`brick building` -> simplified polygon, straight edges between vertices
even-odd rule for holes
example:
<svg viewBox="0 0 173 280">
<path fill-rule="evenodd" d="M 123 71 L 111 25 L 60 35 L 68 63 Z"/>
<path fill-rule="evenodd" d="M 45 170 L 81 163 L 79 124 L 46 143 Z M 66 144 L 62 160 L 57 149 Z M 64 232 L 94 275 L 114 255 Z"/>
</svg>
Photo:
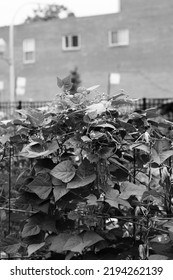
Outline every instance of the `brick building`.
<svg viewBox="0 0 173 280">
<path fill-rule="evenodd" d="M 83 85 L 88 87 L 99 83 L 101 92 L 106 92 L 108 85 L 108 73 L 120 73 L 120 84 L 111 86 L 111 93 L 115 90 L 123 89 L 128 92 L 131 97 L 173 97 L 173 0 L 121 0 L 121 7 L 119 12 L 114 14 L 83 17 L 72 17 L 61 19 L 17 25 L 14 28 L 14 43 L 15 77 L 26 77 L 25 95 L 16 97 L 17 99 L 38 101 L 39 100 L 51 100 L 58 91 L 56 83 L 56 76 L 63 77 L 67 76 L 71 70 L 77 66 Z M 9 100 L 9 66 L 4 60 L 0 59 L 0 73 L 1 101 Z M 0 38 L 6 42 L 7 50 L 5 55 L 8 59 L 8 39 L 9 27 L 0 27 Z"/>
</svg>

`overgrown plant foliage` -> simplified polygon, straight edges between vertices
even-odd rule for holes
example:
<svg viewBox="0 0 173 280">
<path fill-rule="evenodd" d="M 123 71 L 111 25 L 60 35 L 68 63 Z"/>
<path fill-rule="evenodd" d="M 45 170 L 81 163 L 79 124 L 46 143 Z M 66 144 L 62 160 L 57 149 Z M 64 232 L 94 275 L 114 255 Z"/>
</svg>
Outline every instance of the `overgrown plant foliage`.
<svg viewBox="0 0 173 280">
<path fill-rule="evenodd" d="M 173 154 L 172 143 L 172 123 L 160 117 L 154 107 L 140 113 L 132 112 L 127 115 L 121 114 L 121 109 L 133 105 L 133 100 L 129 99 L 122 93 L 112 96 L 108 99 L 104 94 L 100 95 L 97 91 L 98 86 L 87 88 L 79 87 L 74 95 L 70 95 L 71 82 L 69 77 L 62 80 L 58 78 L 58 84 L 62 91 L 48 107 L 46 112 L 31 109 L 19 111 L 21 117 L 0 125 L 2 130 L 1 143 L 2 160 L 4 151 L 8 151 L 9 147 L 13 150 L 15 159 L 28 158 L 31 165 L 23 169 L 12 187 L 17 193 L 12 207 L 25 213 L 25 218 L 21 224 L 21 232 L 17 239 L 10 235 L 1 241 L 1 250 L 15 257 L 16 253 L 22 258 L 49 258 L 54 254 L 54 258 L 71 259 L 169 259 L 173 257 L 169 251 L 172 245 L 173 235 L 172 198 L 173 194 L 172 181 L 172 169 L 171 158 Z M 92 100 L 94 93 L 96 98 Z"/>
</svg>

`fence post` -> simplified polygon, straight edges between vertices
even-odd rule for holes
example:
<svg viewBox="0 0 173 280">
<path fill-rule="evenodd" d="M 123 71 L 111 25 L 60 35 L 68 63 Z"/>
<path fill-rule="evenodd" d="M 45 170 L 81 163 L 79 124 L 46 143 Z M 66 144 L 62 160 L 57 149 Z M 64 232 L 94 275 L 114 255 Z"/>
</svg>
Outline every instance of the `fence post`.
<svg viewBox="0 0 173 280">
<path fill-rule="evenodd" d="M 146 98 L 143 98 L 143 108 L 141 109 L 145 110 L 146 108 Z"/>
</svg>

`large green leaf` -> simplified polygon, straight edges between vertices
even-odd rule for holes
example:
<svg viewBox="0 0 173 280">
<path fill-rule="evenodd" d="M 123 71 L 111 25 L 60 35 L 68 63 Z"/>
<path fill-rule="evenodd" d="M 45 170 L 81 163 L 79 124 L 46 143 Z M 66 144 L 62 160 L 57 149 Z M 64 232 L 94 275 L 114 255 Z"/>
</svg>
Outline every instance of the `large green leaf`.
<svg viewBox="0 0 173 280">
<path fill-rule="evenodd" d="M 109 205 L 113 207 L 118 208 L 119 202 L 118 204 L 119 192 L 120 191 L 112 189 L 110 190 L 107 192 L 106 191 L 105 200 L 108 204 L 109 202 Z"/>
<path fill-rule="evenodd" d="M 136 143 L 134 144 L 133 144 L 129 147 L 132 149 L 138 149 L 143 151 L 147 153 L 150 153 L 150 149 L 149 145 L 140 143 Z"/>
<path fill-rule="evenodd" d="M 87 185 L 93 182 L 93 180 L 94 182 L 96 178 L 96 174 L 92 174 L 92 175 L 82 178 L 81 178 L 77 175 L 75 176 L 73 180 L 68 183 L 67 184 L 67 189 L 73 189 L 86 186 Z"/>
<path fill-rule="evenodd" d="M 7 238 L 1 238 L 0 243 L 0 251 L 3 251 L 7 253 L 8 254 L 16 254 L 21 246 L 21 244 L 20 240 L 16 239 L 13 235 L 9 235 L 7 236 L 5 237 Z"/>
<path fill-rule="evenodd" d="M 62 197 L 70 191 L 66 188 L 66 185 L 62 183 L 62 185 L 56 186 L 54 186 L 53 192 L 55 200 L 55 202 L 57 201 Z"/>
<path fill-rule="evenodd" d="M 51 170 L 50 174 L 54 176 L 56 178 L 61 180 L 65 183 L 66 183 L 70 182 L 75 175 L 76 170 L 73 164 L 70 160 L 66 160 L 64 161 L 63 161 L 57 165 Z"/>
<path fill-rule="evenodd" d="M 42 199 L 46 199 L 49 195 L 52 189 L 51 180 L 49 174 L 45 173 L 46 174 L 38 174 L 37 177 L 35 177 L 33 181 L 26 186 L 32 191 L 32 192 L 36 194 Z"/>
<path fill-rule="evenodd" d="M 120 189 L 120 193 L 121 192 L 119 196 L 122 199 L 128 199 L 131 195 L 138 196 L 142 196 L 143 194 L 146 190 L 146 186 L 142 185 L 137 185 L 133 183 L 126 181 L 127 182 L 122 182 Z"/>
<path fill-rule="evenodd" d="M 72 251 L 82 253 L 83 249 L 85 248 L 85 244 L 83 243 L 82 238 L 78 235 L 74 235 L 70 237 L 64 245 L 63 248 L 64 251 Z"/>
<path fill-rule="evenodd" d="M 104 239 L 96 233 L 91 231 L 87 231 L 79 235 L 74 235 L 68 239 L 64 246 L 64 250 L 70 250 L 70 251 L 82 253 L 83 249 L 87 247 L 89 247 L 98 242 Z"/>
<path fill-rule="evenodd" d="M 128 208 L 130 208 L 131 207 L 129 203 L 127 201 L 120 197 L 119 191 L 117 190 L 111 189 L 107 191 L 105 196 L 105 200 L 108 204 L 109 202 L 109 205 L 113 207 L 118 208 L 119 204 L 124 206 Z"/>
<path fill-rule="evenodd" d="M 51 155 L 49 154 L 56 152 L 59 147 L 56 141 L 53 141 L 49 143 L 47 143 L 47 147 L 46 150 L 44 150 L 42 145 L 39 142 L 33 141 L 32 142 L 25 146 L 23 148 L 19 154 L 21 156 L 29 158 L 35 158 L 45 156 Z"/>
<path fill-rule="evenodd" d="M 29 236 L 36 235 L 40 232 L 40 227 L 37 225 L 35 225 L 29 222 L 27 222 L 24 227 L 22 233 L 22 237 L 25 238 Z"/>
<path fill-rule="evenodd" d="M 45 245 L 45 242 L 41 242 L 43 243 L 35 244 L 30 244 L 27 249 L 28 253 L 28 256 L 30 256 L 41 248 Z"/>
<path fill-rule="evenodd" d="M 31 108 L 27 108 L 27 110 L 17 110 L 17 112 L 18 112 L 24 116 L 27 117 L 27 118 L 33 127 L 37 127 L 42 125 L 41 124 L 43 123 L 44 118 L 44 114 L 40 111 L 36 109 Z"/>
<path fill-rule="evenodd" d="M 46 240 L 46 243 L 50 244 L 49 250 L 57 253 L 62 253 L 64 250 L 64 246 L 67 241 L 71 236 L 71 233 L 61 233 L 55 236 L 56 235 L 53 235 L 49 236 Z"/>
</svg>

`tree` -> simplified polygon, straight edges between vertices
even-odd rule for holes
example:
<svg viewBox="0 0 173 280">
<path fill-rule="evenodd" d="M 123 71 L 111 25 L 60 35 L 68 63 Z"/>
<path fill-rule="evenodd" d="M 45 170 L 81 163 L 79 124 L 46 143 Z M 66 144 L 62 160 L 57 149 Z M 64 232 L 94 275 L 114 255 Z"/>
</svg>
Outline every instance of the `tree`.
<svg viewBox="0 0 173 280">
<path fill-rule="evenodd" d="M 33 16 L 28 16 L 25 21 L 25 23 L 35 22 L 40 21 L 46 21 L 51 20 L 57 18 L 61 18 L 61 17 L 65 12 L 65 17 L 75 16 L 74 15 L 74 13 L 69 10 L 69 9 L 62 5 L 53 4 L 49 4 L 43 7 L 42 8 L 39 4 L 37 8 L 33 10 Z"/>
</svg>

